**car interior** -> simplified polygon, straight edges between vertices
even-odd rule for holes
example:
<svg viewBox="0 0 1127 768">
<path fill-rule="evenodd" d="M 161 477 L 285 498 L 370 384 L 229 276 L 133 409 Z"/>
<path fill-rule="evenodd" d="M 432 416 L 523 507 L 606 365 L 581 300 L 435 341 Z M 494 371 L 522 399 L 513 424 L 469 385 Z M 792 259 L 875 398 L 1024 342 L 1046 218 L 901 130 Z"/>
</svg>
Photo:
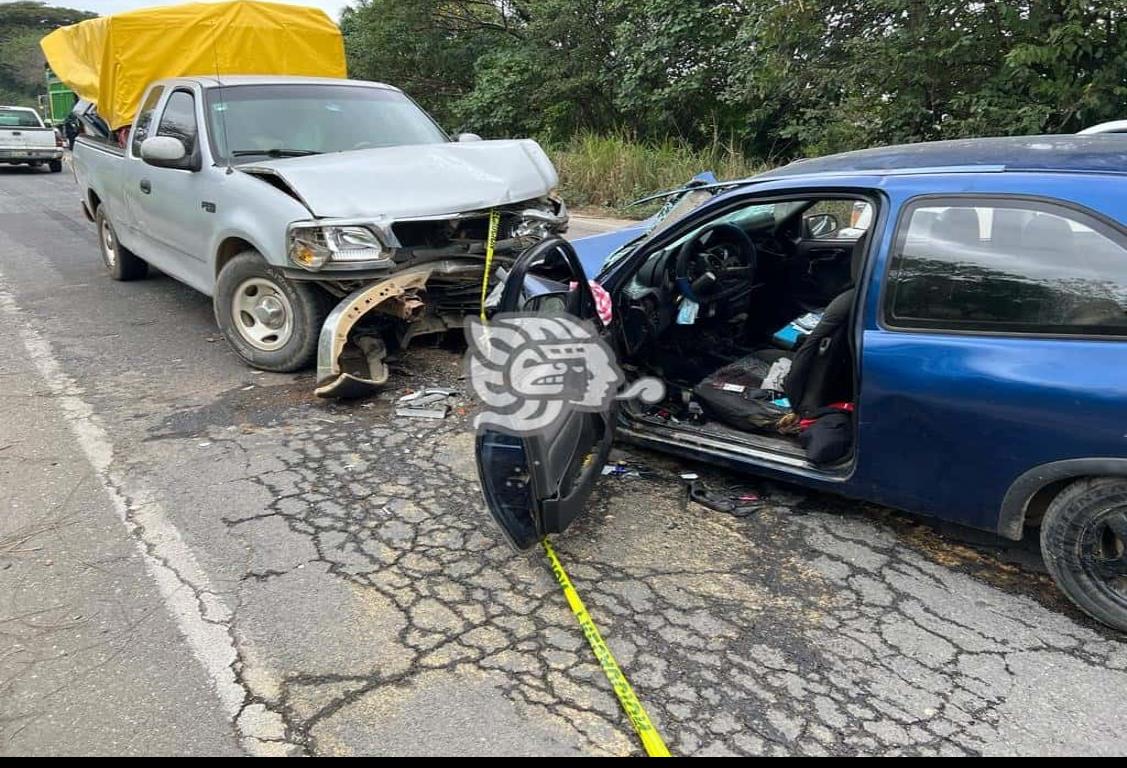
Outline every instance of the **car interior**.
<svg viewBox="0 0 1127 768">
<path fill-rule="evenodd" d="M 616 309 L 620 318 L 620 363 L 633 374 L 659 377 L 666 383 L 666 399 L 654 405 L 633 403 L 624 410 L 627 418 L 649 425 L 701 434 L 737 444 L 805 460 L 818 467 L 842 466 L 851 461 L 855 380 L 851 334 L 856 282 L 863 264 L 875 207 L 871 200 L 836 196 L 785 200 L 741 206 L 708 221 L 648 257 L 622 291 Z"/>
</svg>

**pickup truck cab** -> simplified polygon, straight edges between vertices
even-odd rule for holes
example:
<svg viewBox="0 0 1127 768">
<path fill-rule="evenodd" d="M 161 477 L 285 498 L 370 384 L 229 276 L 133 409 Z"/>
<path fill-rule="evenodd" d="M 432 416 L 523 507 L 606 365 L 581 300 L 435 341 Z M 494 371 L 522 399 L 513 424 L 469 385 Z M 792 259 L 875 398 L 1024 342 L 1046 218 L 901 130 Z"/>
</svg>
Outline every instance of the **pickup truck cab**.
<svg viewBox="0 0 1127 768">
<path fill-rule="evenodd" d="M 544 240 L 514 263 L 497 307 L 472 385 L 491 410 L 478 423 L 477 462 L 487 507 L 510 541 L 522 550 L 582 517 L 615 438 L 692 459 L 836 493 L 1019 539 L 1038 528 L 1046 567 L 1062 591 L 1093 618 L 1127 631 L 1127 135 L 981 139 L 888 147 L 801 161 L 747 180 L 689 188 L 648 227 L 574 241 Z M 619 382 L 622 392 L 600 400 L 586 395 Z M 642 381 L 656 397 L 626 400 Z M 602 298 L 592 296 L 586 277 L 596 275 Z M 586 323 L 589 339 L 562 335 Z M 536 430 L 518 429 L 517 416 L 531 421 Z M 610 353 L 617 355 L 618 374 L 606 365 Z"/>
<path fill-rule="evenodd" d="M 386 377 L 382 357 L 417 335 L 460 326 L 463 315 L 477 307 L 490 216 L 497 216 L 496 263 L 503 266 L 539 238 L 566 227 L 567 212 L 553 193 L 558 179 L 550 161 L 533 140 L 485 141 L 467 133 L 453 140 L 401 90 L 379 83 L 332 79 L 265 76 L 179 77 L 155 82 L 148 88 L 123 146 L 111 137 L 80 136 L 73 159 L 86 214 L 98 226 L 102 258 L 113 279 L 132 280 L 145 276 L 149 264 L 213 298 L 216 321 L 232 348 L 250 365 L 275 372 L 300 369 L 319 356 L 319 393 L 337 394 L 339 383 L 377 386 Z M 338 302 L 351 310 L 327 317 Z"/>
<path fill-rule="evenodd" d="M 61 141 L 55 129 L 45 125 L 37 112 L 29 108 L 9 106 L 0 106 L 0 163 L 11 165 L 26 165 L 35 169 L 47 164 L 50 172 L 56 173 L 62 171 L 62 160 L 64 152 Z"/>
</svg>

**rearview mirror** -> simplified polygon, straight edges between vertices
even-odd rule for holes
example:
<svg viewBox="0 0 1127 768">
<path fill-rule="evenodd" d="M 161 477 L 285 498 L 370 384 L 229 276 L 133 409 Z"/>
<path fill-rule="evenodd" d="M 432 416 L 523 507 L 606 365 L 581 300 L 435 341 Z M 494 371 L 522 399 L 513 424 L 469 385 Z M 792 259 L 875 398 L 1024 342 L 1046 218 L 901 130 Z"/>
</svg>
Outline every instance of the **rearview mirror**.
<svg viewBox="0 0 1127 768">
<path fill-rule="evenodd" d="M 456 142 L 473 142 L 482 141 L 482 137 L 474 133 L 463 132 L 456 135 Z"/>
<path fill-rule="evenodd" d="M 185 146 L 178 138 L 167 136 L 149 137 L 143 141 L 140 148 L 140 155 L 144 162 L 157 167 L 183 167 L 187 154 Z"/>
<path fill-rule="evenodd" d="M 804 224 L 805 234 L 807 238 L 824 238 L 838 231 L 840 226 L 837 218 L 832 214 L 827 213 L 812 215 L 804 218 Z"/>
</svg>

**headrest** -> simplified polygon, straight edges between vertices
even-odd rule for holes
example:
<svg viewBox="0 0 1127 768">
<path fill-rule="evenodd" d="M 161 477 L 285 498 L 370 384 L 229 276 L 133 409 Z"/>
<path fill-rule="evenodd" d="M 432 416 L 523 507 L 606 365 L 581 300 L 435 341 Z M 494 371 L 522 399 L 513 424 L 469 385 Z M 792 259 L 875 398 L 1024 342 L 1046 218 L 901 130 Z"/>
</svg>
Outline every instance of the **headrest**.
<svg viewBox="0 0 1127 768">
<path fill-rule="evenodd" d="M 1041 214 L 1036 214 L 1024 227 L 1021 238 L 1023 247 L 1045 250 L 1067 250 L 1074 240 L 1072 231 L 1066 220 L 1055 215 Z"/>
<path fill-rule="evenodd" d="M 952 207 L 940 212 L 932 228 L 932 233 L 935 237 L 943 240 L 966 244 L 977 243 L 980 239 L 980 228 L 978 212 L 974 209 L 963 207 Z"/>
</svg>

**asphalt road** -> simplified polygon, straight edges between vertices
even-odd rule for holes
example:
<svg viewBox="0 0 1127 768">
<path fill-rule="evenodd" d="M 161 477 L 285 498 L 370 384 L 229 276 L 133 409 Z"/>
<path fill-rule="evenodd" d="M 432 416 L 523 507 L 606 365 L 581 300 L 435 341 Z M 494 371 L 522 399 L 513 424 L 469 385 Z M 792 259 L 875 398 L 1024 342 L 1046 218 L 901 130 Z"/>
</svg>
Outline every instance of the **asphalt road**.
<svg viewBox="0 0 1127 768">
<path fill-rule="evenodd" d="M 406 387 L 458 383 L 459 352 L 449 347 L 419 348 L 401 363 L 386 394 L 363 404 L 334 404 L 312 398 L 311 376 L 258 374 L 242 365 L 216 333 L 209 300 L 161 275 L 127 285 L 105 277 L 70 175 L 0 168 L 0 588 L 0 754 L 639 754 L 639 746 L 540 557 L 514 555 L 487 522 L 476 491 L 468 410 L 439 423 L 392 417 L 389 403 Z M 1127 649 L 1121 637 L 1084 619 L 1053 590 L 1032 545 L 1006 545 L 986 536 L 936 528 L 884 510 L 751 480 L 772 502 L 753 518 L 735 519 L 687 504 L 673 462 L 649 453 L 620 455 L 654 470 L 648 477 L 604 477 L 585 521 L 557 541 L 561 558 L 672 751 L 681 754 L 1121 754 L 1127 750 Z M 738 481 L 694 465 L 714 486 Z"/>
</svg>

